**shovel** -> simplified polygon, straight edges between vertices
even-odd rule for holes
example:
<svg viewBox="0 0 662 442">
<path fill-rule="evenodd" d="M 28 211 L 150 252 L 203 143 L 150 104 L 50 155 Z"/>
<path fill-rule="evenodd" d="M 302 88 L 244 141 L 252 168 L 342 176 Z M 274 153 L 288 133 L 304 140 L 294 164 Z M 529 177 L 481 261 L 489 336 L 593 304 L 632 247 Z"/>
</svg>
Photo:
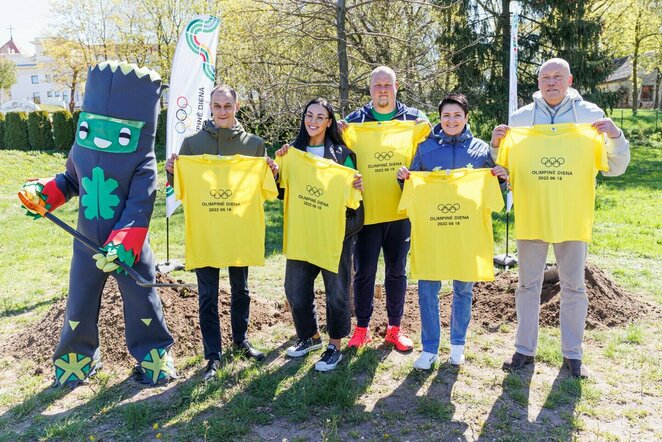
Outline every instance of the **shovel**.
<svg viewBox="0 0 662 442">
<path fill-rule="evenodd" d="M 513 203 L 512 191 L 508 190 L 506 198 L 506 234 L 505 249 L 507 253 L 495 256 L 493 260 L 495 265 L 507 269 L 511 267 L 515 267 L 518 263 L 517 258 L 508 254 L 509 238 L 509 214 L 511 210 Z"/>
<path fill-rule="evenodd" d="M 27 208 L 38 213 L 43 217 L 48 219 L 67 232 L 90 249 L 96 252 L 105 253 L 107 252 L 93 241 L 78 231 L 67 224 L 56 216 L 46 210 L 46 208 L 36 204 L 26 198 L 23 194 L 19 192 L 18 196 L 22 204 Z M 135 280 L 138 286 L 151 288 L 152 287 L 195 287 L 195 284 L 169 283 L 154 283 L 142 277 L 137 271 L 127 264 L 117 260 L 119 267 L 126 271 L 129 276 Z"/>
</svg>

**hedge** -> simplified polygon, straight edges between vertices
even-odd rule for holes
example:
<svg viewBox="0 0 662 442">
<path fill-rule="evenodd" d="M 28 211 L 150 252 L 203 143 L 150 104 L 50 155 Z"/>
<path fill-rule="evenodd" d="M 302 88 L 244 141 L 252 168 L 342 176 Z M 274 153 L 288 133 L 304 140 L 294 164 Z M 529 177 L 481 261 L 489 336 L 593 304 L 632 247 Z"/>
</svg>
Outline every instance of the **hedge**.
<svg viewBox="0 0 662 442">
<path fill-rule="evenodd" d="M 55 149 L 60 150 L 69 150 L 73 144 L 75 131 L 72 114 L 66 110 L 61 111 L 57 111 L 52 114 L 53 122 L 53 136 Z"/>
<path fill-rule="evenodd" d="M 4 114 L 0 112 L 0 149 L 4 149 L 5 148 L 4 137 L 4 132 L 5 118 Z"/>
<path fill-rule="evenodd" d="M 156 132 L 155 141 L 155 145 L 161 147 L 165 146 L 166 140 L 166 135 L 167 113 L 167 109 L 165 108 L 160 111 L 158 116 Z"/>
<path fill-rule="evenodd" d="M 4 144 L 7 149 L 25 150 L 29 150 L 30 147 L 28 133 L 28 118 L 26 112 L 8 112 L 5 116 Z"/>
<path fill-rule="evenodd" d="M 33 111 L 28 114 L 28 130 L 29 142 L 33 149 L 45 150 L 49 150 L 54 148 L 52 125 L 47 111 Z"/>
<path fill-rule="evenodd" d="M 81 111 L 82 110 L 75 110 L 72 115 L 73 123 L 74 130 L 76 130 L 78 126 L 78 122 Z"/>
</svg>

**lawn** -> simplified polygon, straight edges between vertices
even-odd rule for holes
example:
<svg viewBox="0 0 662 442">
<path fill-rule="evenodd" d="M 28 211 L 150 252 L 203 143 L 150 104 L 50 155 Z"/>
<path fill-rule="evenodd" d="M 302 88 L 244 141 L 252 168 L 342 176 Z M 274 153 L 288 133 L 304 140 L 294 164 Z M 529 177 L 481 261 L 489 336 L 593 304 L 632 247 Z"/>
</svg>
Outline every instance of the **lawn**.
<svg viewBox="0 0 662 442">
<path fill-rule="evenodd" d="M 629 134 L 634 131 L 642 131 L 648 133 L 657 132 L 658 134 L 662 134 L 662 110 L 646 109 L 642 109 L 638 110 L 636 115 L 633 115 L 631 107 L 626 109 L 613 109 L 609 115 L 619 127 Z"/>
<path fill-rule="evenodd" d="M 596 374 L 591 380 L 569 380 L 562 370 L 558 328 L 542 328 L 538 364 L 528 375 L 503 373 L 500 362 L 512 352 L 514 325 L 504 326 L 494 333 L 472 326 L 467 345 L 467 363 L 459 370 L 444 363 L 428 374 L 413 370 L 412 364 L 420 347 L 420 337 L 414 336 L 416 351 L 406 356 L 376 344 L 358 352 L 349 352 L 338 370 L 319 375 L 312 370 L 317 354 L 300 360 L 288 360 L 283 352 L 295 335 L 290 325 L 280 324 L 250 334 L 258 347 L 268 352 L 267 363 L 258 364 L 229 356 L 214 382 L 202 384 L 198 374 L 204 364 L 200 355 L 176 361 L 182 379 L 166 387 L 143 388 L 126 379 L 131 367 L 106 367 L 87 385 L 73 391 L 49 389 L 51 373 L 37 373 L 31 360 L 15 360 L 3 350 L 16 332 L 40 321 L 54 301 L 66 295 L 72 239 L 44 220 L 32 221 L 23 215 L 15 195 L 25 178 L 49 176 L 64 169 L 65 154 L 54 152 L 0 151 L 0 331 L 0 441 L 29 440 L 448 440 L 466 439 L 473 440 L 660 440 L 662 436 L 662 344 L 659 339 L 662 327 L 657 317 L 623 327 L 587 331 L 586 360 Z M 598 179 L 594 236 L 589 259 L 608 271 L 618 283 L 644 301 L 662 307 L 662 214 L 662 142 L 633 143 L 631 167 L 623 177 Z M 282 300 L 283 257 L 281 253 L 281 206 L 278 202 L 267 205 L 267 266 L 251 269 L 251 292 L 270 300 Z M 166 258 L 165 212 L 164 195 L 160 192 L 151 226 L 151 243 L 159 261 Z M 183 218 L 180 210 L 170 220 L 170 258 L 183 258 Z M 495 217 L 495 252 L 503 253 L 504 227 L 502 214 Z M 68 223 L 75 224 L 77 201 L 71 201 L 56 213 Z M 194 282 L 193 273 L 176 272 L 175 277 Z M 163 160 L 158 167 L 163 179 Z"/>
</svg>

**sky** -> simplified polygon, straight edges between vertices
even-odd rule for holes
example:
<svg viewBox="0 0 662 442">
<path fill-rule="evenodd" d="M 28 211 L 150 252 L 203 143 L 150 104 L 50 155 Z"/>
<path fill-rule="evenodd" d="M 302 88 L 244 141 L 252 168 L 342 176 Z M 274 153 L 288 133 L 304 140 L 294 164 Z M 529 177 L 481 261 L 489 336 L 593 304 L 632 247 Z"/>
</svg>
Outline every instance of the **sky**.
<svg viewBox="0 0 662 442">
<path fill-rule="evenodd" d="M 49 20 L 49 0 L 0 0 L 0 46 L 10 39 L 10 32 L 9 27 L 13 27 L 13 37 L 15 42 L 20 48 L 24 49 L 31 55 L 34 51 L 34 47 L 30 43 L 35 37 L 42 35 L 47 28 Z"/>
</svg>

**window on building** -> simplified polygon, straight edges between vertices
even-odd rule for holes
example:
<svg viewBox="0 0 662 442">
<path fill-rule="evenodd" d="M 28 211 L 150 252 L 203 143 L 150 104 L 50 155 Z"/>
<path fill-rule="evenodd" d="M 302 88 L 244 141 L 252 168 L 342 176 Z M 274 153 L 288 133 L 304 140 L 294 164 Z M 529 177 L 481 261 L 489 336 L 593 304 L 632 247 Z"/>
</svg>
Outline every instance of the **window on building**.
<svg viewBox="0 0 662 442">
<path fill-rule="evenodd" d="M 39 79 L 38 75 L 32 75 L 31 78 L 31 83 L 33 84 L 37 84 L 39 83 Z"/>
<path fill-rule="evenodd" d="M 45 77 L 45 81 L 47 82 L 51 82 L 51 74 L 46 74 Z"/>
<path fill-rule="evenodd" d="M 48 92 L 47 90 L 47 97 L 52 97 L 53 95 L 53 91 L 49 90 Z"/>
<path fill-rule="evenodd" d="M 643 85 L 641 91 L 641 100 L 644 101 L 652 101 L 653 99 L 653 85 Z"/>
<path fill-rule="evenodd" d="M 55 97 L 59 97 L 60 96 L 60 92 L 59 91 L 55 91 Z"/>
<path fill-rule="evenodd" d="M 36 104 L 41 104 L 40 96 L 39 92 L 33 92 L 33 102 Z"/>
</svg>

